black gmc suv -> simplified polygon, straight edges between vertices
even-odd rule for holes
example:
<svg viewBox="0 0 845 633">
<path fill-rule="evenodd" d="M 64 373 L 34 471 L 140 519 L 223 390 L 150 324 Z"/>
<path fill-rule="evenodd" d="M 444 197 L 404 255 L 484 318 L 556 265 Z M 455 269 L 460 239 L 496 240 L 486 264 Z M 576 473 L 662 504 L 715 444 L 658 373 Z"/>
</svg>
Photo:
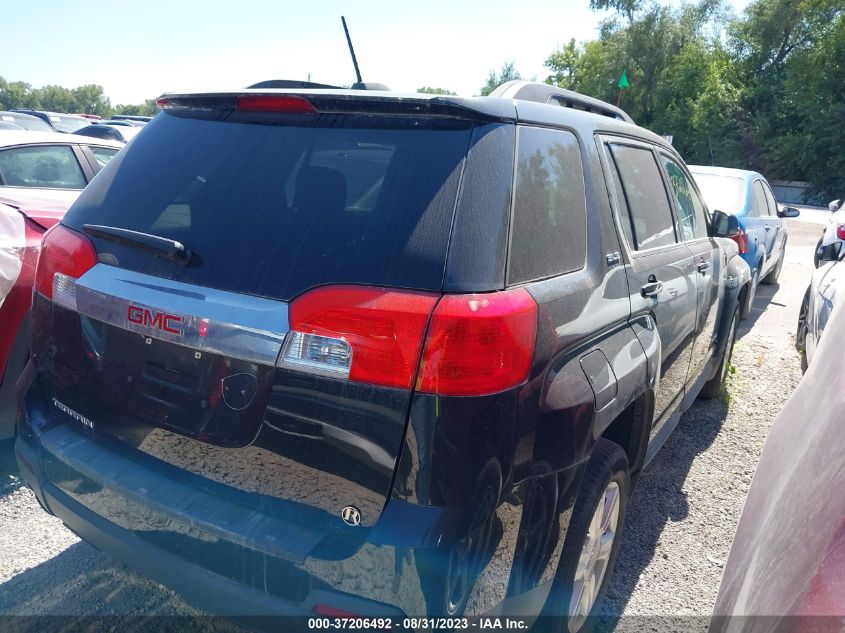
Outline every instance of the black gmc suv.
<svg viewBox="0 0 845 633">
<path fill-rule="evenodd" d="M 737 295 L 749 276 L 732 240 L 717 239 L 733 230 L 726 216 L 712 220 L 682 159 L 663 139 L 637 126 L 613 106 L 546 86 L 515 82 L 482 99 L 334 90 L 249 90 L 230 93 L 164 95 L 161 113 L 94 180 L 42 245 L 32 312 L 32 357 L 20 381 L 17 454 L 21 470 L 43 506 L 90 543 L 173 588 L 201 607 L 232 617 L 294 615 L 314 617 L 549 614 L 551 622 L 577 632 L 603 596 L 619 545 L 633 476 L 643 468 L 699 392 L 718 393 L 730 358 L 737 320 Z"/>
</svg>

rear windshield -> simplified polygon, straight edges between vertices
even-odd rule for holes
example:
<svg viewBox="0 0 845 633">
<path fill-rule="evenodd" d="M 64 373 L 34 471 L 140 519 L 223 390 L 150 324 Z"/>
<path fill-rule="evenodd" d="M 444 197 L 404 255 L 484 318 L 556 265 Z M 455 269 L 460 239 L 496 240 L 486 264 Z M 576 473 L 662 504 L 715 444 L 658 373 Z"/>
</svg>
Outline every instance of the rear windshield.
<svg viewBox="0 0 845 633">
<path fill-rule="evenodd" d="M 160 115 L 96 177 L 66 216 L 64 223 L 78 229 L 85 223 L 120 227 L 179 240 L 195 255 L 189 265 L 182 266 L 109 241 L 95 240 L 101 261 L 190 283 L 287 300 L 314 286 L 331 283 L 361 283 L 431 290 L 440 290 L 450 228 L 463 161 L 468 148 L 472 123 L 460 120 L 363 115 L 321 115 L 280 124 L 220 122 L 167 113 Z"/>
<path fill-rule="evenodd" d="M 731 176 L 692 172 L 695 180 L 709 209 L 713 211 L 718 210 L 732 215 L 740 213 L 746 207 L 746 188 L 745 181 L 739 177 Z"/>
</svg>

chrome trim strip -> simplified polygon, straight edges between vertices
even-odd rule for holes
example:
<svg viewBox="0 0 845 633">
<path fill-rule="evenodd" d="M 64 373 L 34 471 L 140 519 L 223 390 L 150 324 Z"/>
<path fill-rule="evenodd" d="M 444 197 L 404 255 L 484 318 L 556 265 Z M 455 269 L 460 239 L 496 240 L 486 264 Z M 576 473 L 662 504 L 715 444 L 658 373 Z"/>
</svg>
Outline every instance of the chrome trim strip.
<svg viewBox="0 0 845 633">
<path fill-rule="evenodd" d="M 195 349 L 270 366 L 275 365 L 288 329 L 288 304 L 284 302 L 193 285 L 123 269 L 99 263 L 77 280 L 76 287 L 77 310 L 80 314 L 138 334 Z M 165 321 L 163 315 L 171 316 Z"/>
</svg>

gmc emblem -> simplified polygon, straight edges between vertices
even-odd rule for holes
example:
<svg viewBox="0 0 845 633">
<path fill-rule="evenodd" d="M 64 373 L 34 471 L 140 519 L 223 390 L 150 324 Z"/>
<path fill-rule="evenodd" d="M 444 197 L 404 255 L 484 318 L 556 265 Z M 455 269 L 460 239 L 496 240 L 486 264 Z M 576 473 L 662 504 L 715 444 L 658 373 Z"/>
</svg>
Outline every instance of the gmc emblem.
<svg viewBox="0 0 845 633">
<path fill-rule="evenodd" d="M 179 335 L 183 334 L 181 327 L 183 320 L 181 316 L 151 310 L 133 305 L 129 305 L 127 317 L 130 323 L 141 325 L 166 332 Z"/>
</svg>

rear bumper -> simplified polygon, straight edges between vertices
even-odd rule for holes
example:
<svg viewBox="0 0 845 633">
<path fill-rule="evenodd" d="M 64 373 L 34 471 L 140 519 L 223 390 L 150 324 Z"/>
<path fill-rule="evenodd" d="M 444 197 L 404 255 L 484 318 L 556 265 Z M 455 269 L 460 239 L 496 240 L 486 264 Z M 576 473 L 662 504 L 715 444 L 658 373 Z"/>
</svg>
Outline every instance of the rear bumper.
<svg viewBox="0 0 845 633">
<path fill-rule="evenodd" d="M 335 589 L 318 568 L 330 569 L 339 577 L 349 575 L 363 554 L 372 554 L 372 549 L 385 550 L 381 560 L 394 560 L 395 546 L 364 544 L 344 560 L 309 561 L 296 555 L 297 544 L 310 543 L 306 537 L 288 528 L 280 535 L 278 552 L 262 551 L 241 526 L 232 525 L 231 517 L 211 516 L 199 497 L 187 489 L 178 491 L 179 482 L 170 482 L 174 489 L 156 488 L 156 473 L 147 472 L 133 461 L 105 449 L 69 427 L 59 426 L 42 433 L 19 434 L 15 445 L 20 471 L 42 505 L 87 542 L 144 575 L 174 589 L 189 602 L 210 613 L 240 621 L 251 628 L 283 630 L 306 629 L 307 617 L 315 617 L 314 607 L 321 605 L 337 612 L 367 616 L 401 618 L 406 611 L 396 605 Z M 255 577 L 255 570 L 262 565 L 266 574 L 288 575 L 294 597 L 288 598 L 266 591 Z M 389 577 L 396 573 L 392 566 L 382 569 L 370 562 L 370 576 Z M 167 494 L 173 499 L 173 509 L 156 507 L 159 494 Z M 227 539 L 219 532 L 227 525 L 234 529 Z M 260 518 L 246 514 L 243 519 L 254 524 Z M 396 595 L 413 605 L 410 595 Z M 226 501 L 220 501 L 221 512 L 226 512 Z M 137 501 L 146 492 L 148 503 Z M 272 585 L 272 578 L 263 581 Z"/>
</svg>

